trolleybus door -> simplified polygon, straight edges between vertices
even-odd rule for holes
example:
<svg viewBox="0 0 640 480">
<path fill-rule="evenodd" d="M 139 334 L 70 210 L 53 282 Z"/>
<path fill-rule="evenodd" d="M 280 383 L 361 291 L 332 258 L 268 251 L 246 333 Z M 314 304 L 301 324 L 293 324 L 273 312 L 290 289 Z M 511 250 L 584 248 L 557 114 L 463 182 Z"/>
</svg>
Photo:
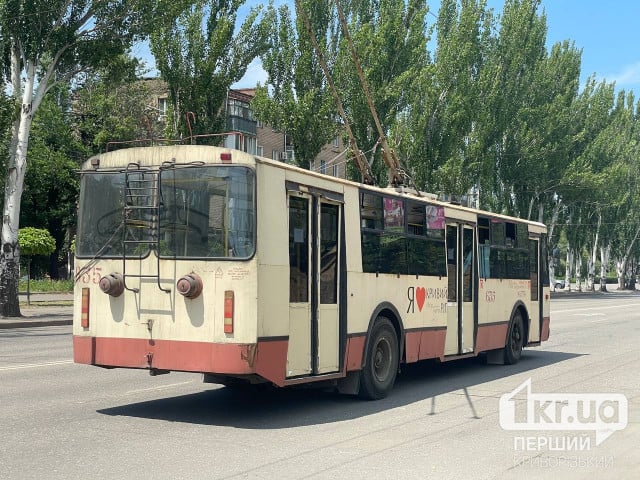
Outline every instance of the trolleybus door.
<svg viewBox="0 0 640 480">
<path fill-rule="evenodd" d="M 445 355 L 454 355 L 473 352 L 475 339 L 476 311 L 474 305 L 477 271 L 476 267 L 474 241 L 474 228 L 468 225 L 448 224 L 446 232 L 448 289 L 447 316 L 447 327 L 445 343 Z"/>
<path fill-rule="evenodd" d="M 529 338 L 524 341 L 536 342 L 540 341 L 541 329 L 541 325 L 542 313 L 541 315 L 542 302 L 539 301 L 542 294 L 541 284 L 540 245 L 539 239 L 529 239 L 530 283 L 530 300 L 529 315 L 530 319 L 529 332 Z"/>
<path fill-rule="evenodd" d="M 461 308 L 462 314 L 462 328 L 459 335 L 461 348 L 459 353 L 469 353 L 474 351 L 475 333 L 477 321 L 477 312 L 476 306 L 477 264 L 475 254 L 475 228 L 465 224 L 462 228 L 462 240 L 461 238 L 462 249 L 460 257 L 459 274 L 461 280 L 462 304 Z"/>
<path fill-rule="evenodd" d="M 339 307 L 340 261 L 341 257 L 340 246 L 341 204 L 333 202 L 317 197 L 298 192 L 288 197 L 289 221 L 290 296 L 289 313 L 289 340 L 287 364 L 287 377 L 334 372 L 339 371 Z"/>
<path fill-rule="evenodd" d="M 316 271 L 313 287 L 315 291 L 318 304 L 316 318 L 311 320 L 316 330 L 314 333 L 317 350 L 316 355 L 317 361 L 313 369 L 317 374 L 339 371 L 339 296 L 341 245 L 340 239 L 341 209 L 339 204 L 322 201 L 318 201 L 317 245 L 314 250 L 317 254 Z"/>
</svg>

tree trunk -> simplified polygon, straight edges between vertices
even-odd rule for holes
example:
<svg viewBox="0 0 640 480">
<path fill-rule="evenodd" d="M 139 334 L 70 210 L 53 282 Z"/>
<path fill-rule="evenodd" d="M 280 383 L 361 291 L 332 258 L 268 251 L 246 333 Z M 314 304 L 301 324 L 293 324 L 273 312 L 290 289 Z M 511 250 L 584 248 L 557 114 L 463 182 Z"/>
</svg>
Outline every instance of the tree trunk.
<svg viewBox="0 0 640 480">
<path fill-rule="evenodd" d="M 571 291 L 571 280 L 572 262 L 573 258 L 571 248 L 569 244 L 567 247 L 566 263 L 565 280 L 565 287 L 567 291 Z"/>
<path fill-rule="evenodd" d="M 608 272 L 607 270 L 609 259 L 610 246 L 605 247 L 601 245 L 600 250 L 600 258 L 601 262 L 600 277 L 600 291 L 603 292 L 607 291 L 606 280 Z"/>
<path fill-rule="evenodd" d="M 589 256 L 588 263 L 587 291 L 595 291 L 595 271 L 599 239 L 599 232 L 601 225 L 602 220 L 602 216 L 598 214 L 598 223 L 594 238 L 593 245 Z"/>
<path fill-rule="evenodd" d="M 617 267 L 618 283 L 618 289 L 624 289 L 627 287 L 626 280 L 628 263 L 630 258 L 631 252 L 636 241 L 640 235 L 640 227 L 638 227 L 634 236 L 627 248 L 625 255 L 621 259 L 616 262 Z"/>
<path fill-rule="evenodd" d="M 621 290 L 625 289 L 626 277 L 627 258 L 626 256 L 616 261 L 616 270 L 618 281 L 618 289 Z"/>
<path fill-rule="evenodd" d="M 582 286 L 581 281 L 582 283 L 581 273 L 582 275 L 581 268 L 581 262 L 582 258 L 581 255 L 576 253 L 575 256 L 575 263 L 576 283 L 576 287 L 577 291 L 582 291 Z"/>
<path fill-rule="evenodd" d="M 2 254 L 0 258 L 0 312 L 2 316 L 9 317 L 21 316 L 18 295 L 20 253 L 18 243 L 18 235 L 21 201 L 26 171 L 27 150 L 34 109 L 33 100 L 36 68 L 33 63 L 28 62 L 25 66 L 26 77 L 22 99 L 18 128 L 13 130 L 14 135 L 17 135 L 17 140 L 12 138 L 11 146 L 15 146 L 15 155 L 11 151 L 8 165 L 5 186 L 2 225 L 0 236 L 0 246 Z M 41 97 L 36 99 L 36 104 L 40 103 Z"/>
<path fill-rule="evenodd" d="M 0 259 L 0 316 L 5 317 L 17 317 L 21 316 L 18 293 L 19 283 L 19 248 L 16 241 L 14 244 L 2 242 L 2 255 Z"/>
<path fill-rule="evenodd" d="M 588 257 L 587 262 L 588 272 L 587 270 L 586 288 L 585 286 L 586 291 L 595 291 L 595 260 L 597 252 L 595 249 L 592 249 Z"/>
</svg>

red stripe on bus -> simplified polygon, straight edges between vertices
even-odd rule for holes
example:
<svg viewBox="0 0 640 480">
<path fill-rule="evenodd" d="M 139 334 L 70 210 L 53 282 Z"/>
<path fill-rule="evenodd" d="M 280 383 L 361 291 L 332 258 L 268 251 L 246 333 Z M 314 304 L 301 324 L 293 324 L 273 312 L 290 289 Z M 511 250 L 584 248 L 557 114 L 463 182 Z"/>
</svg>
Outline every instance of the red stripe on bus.
<svg viewBox="0 0 640 480">
<path fill-rule="evenodd" d="M 419 360 L 422 332 L 418 331 L 412 331 L 410 332 L 406 332 L 405 337 L 405 357 L 407 363 L 413 363 Z"/>
<path fill-rule="evenodd" d="M 287 360 L 288 346 L 288 338 L 283 339 L 258 341 L 254 369 L 257 374 L 279 386 L 284 386 Z"/>
<path fill-rule="evenodd" d="M 444 356 L 446 332 L 446 328 L 441 328 L 443 329 L 421 331 L 421 335 L 419 359 L 422 360 L 434 358 L 439 358 Z"/>
<path fill-rule="evenodd" d="M 139 368 L 154 368 L 167 370 L 229 374 L 247 374 L 254 373 L 253 364 L 256 344 L 235 344 L 158 340 L 73 336 L 74 362 L 104 366 Z"/>
<path fill-rule="evenodd" d="M 503 322 L 505 323 L 486 325 L 479 324 L 477 334 L 475 352 L 479 352 L 497 349 L 505 347 L 508 328 L 509 324 L 508 322 Z"/>
<path fill-rule="evenodd" d="M 545 341 L 549 339 L 550 333 L 550 317 L 543 317 L 543 320 L 541 334 L 541 341 Z"/>
<path fill-rule="evenodd" d="M 347 371 L 353 371 L 360 370 L 362 366 L 363 355 L 366 339 L 366 335 L 360 335 L 358 336 L 350 336 L 347 341 L 346 368 Z"/>
<path fill-rule="evenodd" d="M 406 332 L 405 337 L 405 356 L 407 364 L 427 359 L 438 358 L 444 355 L 446 327 L 440 328 L 431 328 L 420 330 L 418 329 Z"/>
</svg>

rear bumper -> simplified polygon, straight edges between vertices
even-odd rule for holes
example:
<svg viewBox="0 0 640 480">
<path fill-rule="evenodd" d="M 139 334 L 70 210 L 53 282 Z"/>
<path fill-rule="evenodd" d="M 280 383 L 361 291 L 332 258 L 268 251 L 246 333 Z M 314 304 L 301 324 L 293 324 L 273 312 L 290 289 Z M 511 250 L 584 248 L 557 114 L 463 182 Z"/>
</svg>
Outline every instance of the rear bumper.
<svg viewBox="0 0 640 480">
<path fill-rule="evenodd" d="M 74 362 L 99 366 L 166 370 L 240 375 L 255 373 L 256 344 L 239 344 L 137 339 L 133 338 L 118 338 L 73 336 Z"/>
</svg>

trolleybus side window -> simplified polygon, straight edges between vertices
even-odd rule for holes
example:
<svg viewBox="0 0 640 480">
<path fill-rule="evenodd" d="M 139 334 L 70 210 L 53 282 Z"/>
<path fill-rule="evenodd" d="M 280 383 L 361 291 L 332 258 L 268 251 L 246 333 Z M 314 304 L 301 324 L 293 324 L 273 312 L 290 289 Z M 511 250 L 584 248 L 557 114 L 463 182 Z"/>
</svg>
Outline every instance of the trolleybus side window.
<svg viewBox="0 0 640 480">
<path fill-rule="evenodd" d="M 406 249 L 404 201 L 398 198 L 388 197 L 362 192 L 360 200 L 361 206 L 362 248 L 363 272 L 382 273 L 407 274 L 407 253 Z"/>
<path fill-rule="evenodd" d="M 411 202 L 407 202 L 407 253 L 408 273 L 412 275 L 418 275 L 445 276 L 447 272 L 446 261 L 446 252 L 444 238 L 444 209 L 440 207 Z"/>
<path fill-rule="evenodd" d="M 442 276 L 446 275 L 446 255 L 444 231 L 444 208 L 416 202 L 407 202 L 399 198 L 383 196 L 367 192 L 360 192 L 362 243 L 362 262 L 363 272 Z"/>
<path fill-rule="evenodd" d="M 360 195 L 362 239 L 362 264 L 364 272 L 381 272 L 380 257 L 380 242 L 383 226 L 382 196 L 362 192 Z"/>
<path fill-rule="evenodd" d="M 541 258 L 545 260 L 541 262 L 540 261 L 541 265 L 542 285 L 547 287 L 550 286 L 549 266 L 546 259 L 548 259 L 547 242 L 547 234 L 543 234 L 540 239 L 541 245 Z"/>
<path fill-rule="evenodd" d="M 337 304 L 338 257 L 338 237 L 339 215 L 339 206 L 334 204 L 329 204 L 321 203 L 321 211 L 320 280 L 320 304 Z"/>
<path fill-rule="evenodd" d="M 526 224 L 518 224 L 495 218 L 490 220 L 485 217 L 479 217 L 478 224 L 480 277 L 485 278 L 508 279 L 530 279 L 530 255 L 528 241 L 528 230 Z"/>
<path fill-rule="evenodd" d="M 530 284 L 531 292 L 531 301 L 538 301 L 538 240 L 529 240 L 530 256 L 530 274 L 531 286 Z"/>
<path fill-rule="evenodd" d="M 309 200 L 303 197 L 299 198 L 293 196 L 289 198 L 289 235 L 290 279 L 290 303 L 305 303 L 309 301 L 309 230 Z"/>
</svg>

